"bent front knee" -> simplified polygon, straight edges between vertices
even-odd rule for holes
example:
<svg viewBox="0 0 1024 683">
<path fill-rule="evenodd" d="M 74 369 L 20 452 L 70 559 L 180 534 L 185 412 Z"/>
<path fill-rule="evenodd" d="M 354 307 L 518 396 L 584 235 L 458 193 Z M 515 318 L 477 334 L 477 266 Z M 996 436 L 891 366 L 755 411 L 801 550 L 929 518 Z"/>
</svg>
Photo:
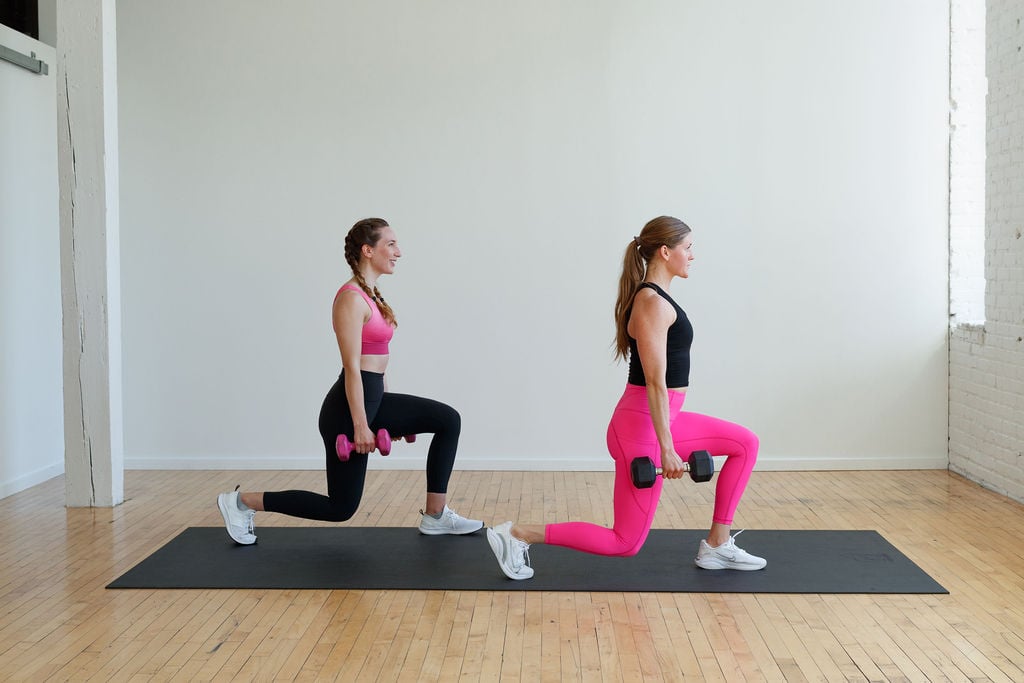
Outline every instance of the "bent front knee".
<svg viewBox="0 0 1024 683">
<path fill-rule="evenodd" d="M 759 450 L 759 437 L 753 432 L 749 430 L 746 430 L 746 437 L 743 442 L 746 457 L 752 462 L 756 461 Z"/>
<path fill-rule="evenodd" d="M 441 416 L 442 425 L 447 429 L 456 433 L 461 433 L 461 416 L 459 412 L 451 406 L 445 405 L 445 410 L 442 411 Z"/>
<path fill-rule="evenodd" d="M 431 411 L 428 418 L 431 428 L 429 431 L 439 434 L 446 434 L 453 435 L 457 437 L 461 434 L 461 416 L 459 412 L 449 405 L 438 402 Z"/>
</svg>

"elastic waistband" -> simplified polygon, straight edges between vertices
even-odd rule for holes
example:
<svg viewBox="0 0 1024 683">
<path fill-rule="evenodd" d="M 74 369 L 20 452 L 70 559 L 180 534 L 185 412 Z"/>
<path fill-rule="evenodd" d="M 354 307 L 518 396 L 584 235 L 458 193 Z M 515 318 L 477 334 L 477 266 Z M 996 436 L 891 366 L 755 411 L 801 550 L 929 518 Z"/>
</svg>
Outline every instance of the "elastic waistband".
<svg viewBox="0 0 1024 683">
<path fill-rule="evenodd" d="M 648 400 L 647 387 L 638 385 L 627 384 L 623 393 L 615 409 L 623 409 L 650 413 Z M 682 409 L 687 393 L 669 389 L 667 391 L 670 413 L 675 413 Z"/>
<path fill-rule="evenodd" d="M 360 376 L 364 382 L 368 380 L 373 381 L 383 381 L 384 373 L 374 372 L 364 370 L 360 370 Z M 345 373 L 344 368 L 339 375 L 339 380 L 345 377 Z"/>
</svg>

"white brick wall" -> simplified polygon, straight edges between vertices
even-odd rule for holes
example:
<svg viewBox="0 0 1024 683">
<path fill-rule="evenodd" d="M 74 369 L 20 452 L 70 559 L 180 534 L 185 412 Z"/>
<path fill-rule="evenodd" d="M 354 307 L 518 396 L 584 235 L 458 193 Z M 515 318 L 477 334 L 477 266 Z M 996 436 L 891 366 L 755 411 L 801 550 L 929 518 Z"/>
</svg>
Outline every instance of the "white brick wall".
<svg viewBox="0 0 1024 683">
<path fill-rule="evenodd" d="M 986 66 L 988 82 L 986 148 L 985 239 L 985 321 L 983 325 L 958 325 L 952 329 L 950 351 L 950 382 L 949 447 L 950 469 L 1019 501 L 1024 501 L 1024 295 L 1024 91 L 1024 0 L 988 0 L 986 12 Z M 951 254 L 957 245 L 951 191 Z M 951 271 L 951 303 L 958 299 L 953 290 L 955 280 Z M 953 165 L 950 177 L 956 176 L 960 169 Z"/>
</svg>

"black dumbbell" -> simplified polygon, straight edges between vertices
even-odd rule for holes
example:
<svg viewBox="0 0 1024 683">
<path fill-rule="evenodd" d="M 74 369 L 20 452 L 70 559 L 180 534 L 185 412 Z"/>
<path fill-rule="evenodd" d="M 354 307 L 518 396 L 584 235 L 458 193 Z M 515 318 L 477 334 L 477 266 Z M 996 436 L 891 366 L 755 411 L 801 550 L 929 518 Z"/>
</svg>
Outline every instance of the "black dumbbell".
<svg viewBox="0 0 1024 683">
<path fill-rule="evenodd" d="M 684 464 L 684 468 L 689 474 L 692 480 L 696 482 L 705 482 L 710 480 L 714 473 L 714 463 L 710 453 L 706 451 L 696 451 L 691 453 Z M 631 479 L 636 488 L 648 488 L 652 487 L 657 476 L 662 475 L 662 468 L 656 468 L 651 458 L 645 456 L 636 458 L 631 462 Z"/>
</svg>

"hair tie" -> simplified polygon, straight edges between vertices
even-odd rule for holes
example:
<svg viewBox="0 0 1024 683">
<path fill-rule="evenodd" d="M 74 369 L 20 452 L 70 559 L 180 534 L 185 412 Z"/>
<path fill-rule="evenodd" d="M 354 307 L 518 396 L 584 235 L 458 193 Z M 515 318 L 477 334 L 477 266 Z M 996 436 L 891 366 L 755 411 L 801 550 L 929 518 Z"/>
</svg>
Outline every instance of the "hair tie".
<svg viewBox="0 0 1024 683">
<path fill-rule="evenodd" d="M 639 240 L 638 236 L 634 236 L 633 241 L 637 248 L 638 249 L 639 249 L 643 246 Z"/>
</svg>

